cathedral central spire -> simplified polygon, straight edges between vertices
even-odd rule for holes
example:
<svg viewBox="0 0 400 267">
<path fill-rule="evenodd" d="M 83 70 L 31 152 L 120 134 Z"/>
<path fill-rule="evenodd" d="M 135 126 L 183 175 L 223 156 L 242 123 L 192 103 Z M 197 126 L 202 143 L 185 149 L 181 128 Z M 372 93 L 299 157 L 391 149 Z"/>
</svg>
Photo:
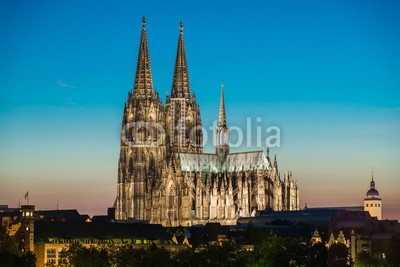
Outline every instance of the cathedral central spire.
<svg viewBox="0 0 400 267">
<path fill-rule="evenodd" d="M 190 89 L 188 69 L 187 65 L 185 47 L 184 43 L 183 30 L 183 24 L 181 21 L 179 27 L 180 31 L 178 40 L 178 44 L 176 60 L 174 72 L 174 76 L 172 86 L 171 97 L 176 98 L 184 98 L 188 99 L 190 96 Z"/>
<path fill-rule="evenodd" d="M 221 87 L 221 97 L 220 102 L 219 117 L 218 126 L 216 130 L 216 153 L 221 163 L 225 162 L 225 160 L 229 152 L 229 130 L 226 125 L 225 105 L 224 102 L 224 85 L 222 82 Z"/>
<path fill-rule="evenodd" d="M 147 37 L 146 28 L 146 19 L 144 16 L 142 19 L 142 29 L 139 50 L 137 65 L 135 78 L 134 85 L 134 98 L 151 98 L 154 92 L 150 60 Z"/>
<path fill-rule="evenodd" d="M 226 117 L 225 112 L 224 95 L 224 85 L 222 81 L 221 88 L 221 94 L 220 103 L 219 116 L 218 127 L 225 128 L 226 128 Z"/>
</svg>

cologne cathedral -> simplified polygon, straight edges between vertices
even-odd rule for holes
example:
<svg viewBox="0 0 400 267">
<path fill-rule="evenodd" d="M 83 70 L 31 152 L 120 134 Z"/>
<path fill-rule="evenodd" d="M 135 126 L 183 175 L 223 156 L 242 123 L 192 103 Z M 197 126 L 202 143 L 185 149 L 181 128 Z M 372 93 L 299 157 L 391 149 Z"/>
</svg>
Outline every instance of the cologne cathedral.
<svg viewBox="0 0 400 267">
<path fill-rule="evenodd" d="M 120 155 L 118 169 L 117 197 L 115 205 L 117 220 L 142 220 L 167 226 L 187 226 L 212 222 L 218 222 L 224 225 L 235 224 L 238 218 L 253 216 L 256 212 L 268 209 L 279 210 L 299 210 L 299 191 L 290 171 L 285 173 L 281 180 L 276 157 L 272 161 L 268 152 L 262 150 L 237 153 L 231 153 L 229 149 L 229 130 L 225 113 L 224 92 L 222 87 L 216 134 L 216 145 L 214 153 L 203 153 L 202 127 L 200 109 L 190 88 L 182 24 L 180 24 L 177 52 L 171 92 L 166 98 L 165 104 L 161 101 L 159 95 L 154 89 L 151 70 L 145 18 L 143 18 L 139 52 L 133 90 L 129 93 L 124 108 L 122 123 Z"/>
</svg>

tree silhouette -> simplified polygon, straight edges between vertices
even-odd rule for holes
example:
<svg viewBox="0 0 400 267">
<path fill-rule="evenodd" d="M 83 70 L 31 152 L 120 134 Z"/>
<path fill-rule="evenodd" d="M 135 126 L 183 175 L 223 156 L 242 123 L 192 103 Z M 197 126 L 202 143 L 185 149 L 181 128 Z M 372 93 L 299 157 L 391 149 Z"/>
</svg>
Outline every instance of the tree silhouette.
<svg viewBox="0 0 400 267">
<path fill-rule="evenodd" d="M 349 255 L 347 247 L 343 244 L 342 243 L 338 243 L 330 246 L 328 252 L 328 266 L 331 267 L 337 267 L 348 266 L 347 262 L 348 264 Z"/>
</svg>

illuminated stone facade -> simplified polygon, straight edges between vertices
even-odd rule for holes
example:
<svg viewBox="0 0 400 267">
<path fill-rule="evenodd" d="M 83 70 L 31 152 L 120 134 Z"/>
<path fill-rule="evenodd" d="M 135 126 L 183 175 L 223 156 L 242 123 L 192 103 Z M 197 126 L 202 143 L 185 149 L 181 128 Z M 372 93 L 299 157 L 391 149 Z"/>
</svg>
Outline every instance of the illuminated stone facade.
<svg viewBox="0 0 400 267">
<path fill-rule="evenodd" d="M 158 94 L 154 91 L 146 32 L 146 23 L 143 19 L 139 53 L 133 92 L 129 93 L 124 109 L 122 124 L 120 157 L 118 167 L 118 180 L 116 206 L 116 218 L 120 220 L 146 220 L 152 223 L 159 223 L 165 226 L 204 224 L 208 222 L 219 222 L 223 224 L 235 224 L 238 217 L 252 216 L 258 210 L 269 208 L 276 210 L 299 210 L 299 191 L 291 173 L 286 173 L 281 181 L 276 158 L 272 161 L 267 153 L 262 150 L 242 153 L 229 153 L 229 131 L 226 121 L 223 87 L 221 93 L 218 128 L 216 130 L 216 153 L 203 153 L 200 108 L 196 102 L 196 97 L 191 93 L 186 58 L 183 34 L 183 26 L 181 22 L 171 95 L 167 97 L 165 106 L 161 103 Z"/>
</svg>

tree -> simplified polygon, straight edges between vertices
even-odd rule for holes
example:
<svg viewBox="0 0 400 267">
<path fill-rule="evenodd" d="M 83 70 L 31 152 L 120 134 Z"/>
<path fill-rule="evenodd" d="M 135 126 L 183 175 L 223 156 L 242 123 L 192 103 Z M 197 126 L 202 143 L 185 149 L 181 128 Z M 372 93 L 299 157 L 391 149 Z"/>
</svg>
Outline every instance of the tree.
<svg viewBox="0 0 400 267">
<path fill-rule="evenodd" d="M 19 258 L 19 262 L 17 266 L 24 267 L 34 267 L 36 264 L 36 259 L 37 261 L 35 254 L 29 251 L 25 254 L 24 254 Z"/>
<path fill-rule="evenodd" d="M 328 251 L 324 243 L 319 242 L 313 245 L 309 248 L 309 261 L 307 266 L 314 267 L 318 267 L 327 266 L 328 262 Z"/>
<path fill-rule="evenodd" d="M 348 262 L 349 255 L 347 247 L 343 244 L 342 243 L 338 243 L 330 246 L 328 252 L 328 266 L 333 267 L 335 267 L 348 266 L 347 262 Z"/>
<path fill-rule="evenodd" d="M 141 265 L 139 266 L 150 266 L 148 267 L 160 265 L 161 262 L 163 266 L 173 266 L 171 259 L 171 255 L 169 251 L 162 247 L 160 248 L 156 246 L 158 245 L 152 244 L 146 251 L 144 259 L 145 259 L 145 262 Z"/>
<path fill-rule="evenodd" d="M 192 249 L 188 248 L 180 251 L 174 255 L 174 261 L 176 264 L 176 266 L 196 266 L 192 263 L 196 262 L 198 264 L 202 264 L 202 262 L 199 262 L 199 259 L 195 257 L 197 256 L 195 251 Z"/>
<path fill-rule="evenodd" d="M 176 255 L 173 255 L 174 266 L 187 266 L 191 267 L 204 266 L 223 266 L 227 267 L 234 266 L 247 266 L 254 261 L 252 252 L 248 252 L 243 250 L 241 246 L 233 242 L 227 242 L 221 245 L 211 245 L 204 248 L 196 252 L 192 250 L 188 249 L 183 250 L 179 251 Z"/>
<path fill-rule="evenodd" d="M 283 245 L 277 237 L 270 237 L 262 242 L 262 244 L 258 247 L 256 251 L 257 253 L 258 263 L 265 266 L 289 266 L 289 260 L 284 250 Z"/>
<path fill-rule="evenodd" d="M 207 256 L 207 261 L 210 265 L 215 266 L 243 266 L 249 261 L 250 257 L 250 253 L 242 250 L 240 245 L 236 244 L 233 242 L 228 242 L 221 245 L 215 245 L 211 246 L 205 251 Z"/>
<path fill-rule="evenodd" d="M 18 248 L 18 244 L 14 237 L 8 235 L 3 227 L 0 227 L 0 266 L 5 267 L 11 267 L 15 266 L 22 267 L 28 267 L 35 266 L 36 260 L 35 255 L 31 252 L 25 253 L 27 254 L 22 254 Z"/>
<path fill-rule="evenodd" d="M 127 267 L 132 266 L 167 266 L 174 266 L 172 261 L 170 252 L 164 248 L 160 248 L 153 244 L 146 249 L 142 248 L 138 249 L 128 245 L 123 247 L 115 248 L 111 256 L 113 265 L 118 266 L 123 266 Z"/>
<path fill-rule="evenodd" d="M 14 238 L 14 237 L 9 236 L 6 232 L 6 229 L 2 227 L 0 227 L 0 253 L 9 253 L 15 255 L 20 256 L 21 253 L 18 248 L 18 244 Z"/>
<path fill-rule="evenodd" d="M 400 233 L 393 235 L 390 241 L 388 248 L 386 252 L 386 262 L 387 262 L 389 266 L 397 267 L 400 266 Z"/>
<path fill-rule="evenodd" d="M 100 248 L 90 247 L 88 248 L 84 247 L 80 244 L 71 244 L 68 249 L 63 249 L 60 253 L 60 265 L 64 266 L 85 267 L 96 267 L 109 266 L 110 264 L 109 256 L 108 252 L 106 248 Z"/>
<path fill-rule="evenodd" d="M 247 229 L 243 232 L 241 237 L 239 238 L 239 242 L 242 244 L 250 244 L 256 246 L 258 246 L 262 244 L 264 240 L 270 236 L 269 231 L 262 228 L 255 228 L 252 223 L 249 223 Z"/>
<path fill-rule="evenodd" d="M 354 265 L 354 267 L 373 267 L 377 265 L 376 262 L 373 257 L 372 257 L 370 253 L 366 252 L 362 252 L 358 254 L 357 253 L 356 259 Z"/>
</svg>

